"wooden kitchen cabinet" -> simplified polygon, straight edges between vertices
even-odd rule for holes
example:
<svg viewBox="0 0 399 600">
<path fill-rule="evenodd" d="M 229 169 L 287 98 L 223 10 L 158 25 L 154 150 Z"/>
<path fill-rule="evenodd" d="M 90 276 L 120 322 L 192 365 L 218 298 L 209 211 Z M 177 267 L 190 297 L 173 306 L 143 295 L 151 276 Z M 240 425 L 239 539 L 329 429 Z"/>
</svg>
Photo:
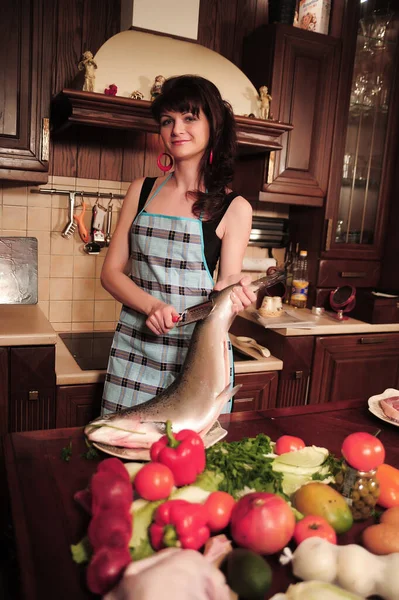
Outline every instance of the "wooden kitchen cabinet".
<svg viewBox="0 0 399 600">
<path fill-rule="evenodd" d="M 288 25 L 276 24 L 257 28 L 247 39 L 244 44 L 242 68 L 258 90 L 261 85 L 267 85 L 272 97 L 271 112 L 274 119 L 293 124 L 293 130 L 283 134 L 280 140 L 283 147 L 280 152 L 272 154 L 269 167 L 268 180 L 264 182 L 260 200 L 321 207 L 327 190 L 331 153 L 341 46 L 340 40 L 333 37 L 302 30 Z"/>
<path fill-rule="evenodd" d="M 55 387 L 56 383 L 55 372 L 55 345 L 49 346 L 13 347 L 9 348 L 9 371 L 10 375 L 9 386 L 8 431 L 14 432 L 50 429 L 55 427 Z"/>
<path fill-rule="evenodd" d="M 101 409 L 101 402 L 104 383 L 92 383 L 94 384 L 72 385 L 57 386 L 56 415 L 56 428 L 84 426 L 92 420 L 100 415 Z"/>
<path fill-rule="evenodd" d="M 235 375 L 235 385 L 241 384 L 242 386 L 234 397 L 233 404 L 233 412 L 238 412 L 252 410 L 263 410 L 276 407 L 276 402 L 278 382 L 278 374 L 275 370 L 270 372 L 266 372 L 242 374 Z"/>
<path fill-rule="evenodd" d="M 293 243 L 308 250 L 311 285 L 308 307 L 314 304 L 330 308 L 327 299 L 330 290 L 339 285 L 353 285 L 358 288 L 375 288 L 379 286 L 393 290 L 382 279 L 380 284 L 381 261 L 386 243 L 386 231 L 396 214 L 396 201 L 394 183 L 395 164 L 398 150 L 399 114 L 397 109 L 399 98 L 399 78 L 397 10 L 393 18 L 385 17 L 382 10 L 376 15 L 371 14 L 375 4 L 374 3 L 346 2 L 342 33 L 342 59 L 340 67 L 329 178 L 324 208 L 290 206 L 290 230 Z"/>
<path fill-rule="evenodd" d="M 8 432 L 8 415 L 9 393 L 9 349 L 1 346 L 0 351 L 0 440 L 3 435 Z M 0 456 L 2 451 L 1 444 L 0 445 Z"/>
<path fill-rule="evenodd" d="M 50 0 L 2 0 L 0 27 L 0 179 L 29 182 L 44 183 L 48 179 L 49 149 L 49 117 L 51 86 L 51 65 L 54 58 L 52 50 L 53 18 L 55 3 Z"/>
<path fill-rule="evenodd" d="M 399 388 L 399 334 L 393 333 L 316 337 L 309 400 L 309 404 L 332 402 L 338 400 L 367 400 L 370 396 L 381 393 L 388 388 Z"/>
<path fill-rule="evenodd" d="M 278 384 L 276 402 L 275 406 L 279 408 L 306 404 L 308 394 L 312 363 L 314 340 L 314 336 L 296 336 L 290 337 L 281 335 L 275 331 L 261 327 L 256 323 L 238 315 L 234 320 L 230 329 L 231 334 L 252 337 L 260 344 L 268 348 L 273 356 L 283 361 L 283 369 L 278 372 Z"/>
</svg>

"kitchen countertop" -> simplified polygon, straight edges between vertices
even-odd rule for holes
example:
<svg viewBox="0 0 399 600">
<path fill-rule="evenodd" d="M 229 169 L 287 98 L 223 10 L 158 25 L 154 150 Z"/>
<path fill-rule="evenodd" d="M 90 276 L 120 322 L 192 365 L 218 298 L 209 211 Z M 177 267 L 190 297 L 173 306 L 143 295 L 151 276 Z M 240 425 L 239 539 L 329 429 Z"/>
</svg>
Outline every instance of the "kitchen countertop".
<svg viewBox="0 0 399 600">
<path fill-rule="evenodd" d="M 295 312 L 295 316 L 304 321 L 312 321 L 313 325 L 308 328 L 297 328 L 293 327 L 273 329 L 272 325 L 268 328 L 284 336 L 327 335 L 368 334 L 394 332 L 399 332 L 399 323 L 379 324 L 371 324 L 351 318 L 341 321 L 336 320 L 326 315 L 326 314 L 319 316 L 312 314 L 311 309 L 296 309 L 292 307 L 287 307 L 290 312 Z M 264 326 L 255 318 L 256 309 L 250 307 L 238 315 L 255 323 L 262 327 Z"/>
<path fill-rule="evenodd" d="M 88 592 L 85 585 L 84 570 L 72 562 L 70 545 L 77 542 L 86 534 L 89 518 L 76 504 L 74 497 L 75 492 L 86 487 L 98 463 L 98 459 L 89 461 L 82 457 L 85 447 L 82 428 L 73 428 L 8 434 L 5 438 L 5 459 L 16 540 L 18 559 L 21 566 L 21 599 L 26 600 L 36 600 L 40 598 L 72 598 L 76 600 L 91 600 L 94 596 Z M 268 410 L 261 412 L 236 413 L 220 416 L 221 425 L 228 431 L 227 441 L 234 441 L 264 433 L 274 440 L 284 434 L 300 436 L 309 444 L 323 445 L 338 456 L 344 436 L 359 430 L 374 433 L 377 428 L 381 430 L 380 438 L 385 446 L 387 463 L 399 468 L 399 450 L 397 442 L 397 427 L 380 420 L 369 412 L 363 401 L 352 401 Z M 294 580 L 292 569 L 279 565 L 278 554 L 267 557 L 273 571 L 272 586 L 265 596 L 265 600 L 278 592 L 283 592 Z M 357 542 L 364 527 L 376 522 L 374 517 L 366 521 L 356 523 L 347 533 L 339 535 L 339 545 Z M 72 443 L 72 457 L 68 463 L 60 458 L 61 449 Z M 102 453 L 100 459 L 108 457 Z"/>
<path fill-rule="evenodd" d="M 38 305 L 0 305 L 0 346 L 9 346 L 52 345 L 57 343 L 57 335 Z"/>
<path fill-rule="evenodd" d="M 59 336 L 57 336 L 56 355 L 56 379 L 57 385 L 73 385 L 102 382 L 105 378 L 105 370 L 82 370 L 76 362 Z M 267 358 L 259 356 L 259 359 L 253 360 L 249 360 L 235 361 L 235 374 L 262 372 L 282 370 L 283 366 L 283 361 L 272 356 Z"/>
</svg>

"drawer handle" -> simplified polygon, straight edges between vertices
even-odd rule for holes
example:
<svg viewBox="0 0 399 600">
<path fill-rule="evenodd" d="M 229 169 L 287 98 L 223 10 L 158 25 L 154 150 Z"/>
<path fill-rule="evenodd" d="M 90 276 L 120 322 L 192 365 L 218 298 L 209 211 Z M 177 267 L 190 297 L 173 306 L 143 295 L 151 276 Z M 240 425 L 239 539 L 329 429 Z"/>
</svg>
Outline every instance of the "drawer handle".
<svg viewBox="0 0 399 600">
<path fill-rule="evenodd" d="M 360 343 L 363 344 L 377 344 L 384 343 L 388 341 L 387 338 L 360 338 Z"/>
<path fill-rule="evenodd" d="M 28 400 L 31 401 L 37 401 L 39 398 L 39 392 L 36 390 L 32 390 L 28 392 Z"/>
<path fill-rule="evenodd" d="M 302 379 L 303 377 L 303 371 L 295 371 L 294 376 L 295 379 L 298 380 Z"/>
<path fill-rule="evenodd" d="M 363 278 L 367 276 L 367 273 L 365 272 L 341 272 L 340 274 L 341 278 Z"/>
</svg>

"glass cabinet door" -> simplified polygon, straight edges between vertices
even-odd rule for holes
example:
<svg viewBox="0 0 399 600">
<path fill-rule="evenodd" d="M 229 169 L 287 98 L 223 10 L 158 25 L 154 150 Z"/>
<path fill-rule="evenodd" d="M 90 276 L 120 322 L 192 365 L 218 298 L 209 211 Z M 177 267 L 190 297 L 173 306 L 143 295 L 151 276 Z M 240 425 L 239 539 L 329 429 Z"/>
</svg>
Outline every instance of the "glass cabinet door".
<svg viewBox="0 0 399 600">
<path fill-rule="evenodd" d="M 338 244 L 370 245 L 374 243 L 384 161 L 384 151 L 386 143 L 388 116 L 395 64 L 397 35 L 392 12 L 386 8 L 373 10 L 372 3 L 366 1 L 360 3 L 360 16 L 347 122 L 345 149 L 343 159 L 337 223 L 334 242 Z"/>
</svg>

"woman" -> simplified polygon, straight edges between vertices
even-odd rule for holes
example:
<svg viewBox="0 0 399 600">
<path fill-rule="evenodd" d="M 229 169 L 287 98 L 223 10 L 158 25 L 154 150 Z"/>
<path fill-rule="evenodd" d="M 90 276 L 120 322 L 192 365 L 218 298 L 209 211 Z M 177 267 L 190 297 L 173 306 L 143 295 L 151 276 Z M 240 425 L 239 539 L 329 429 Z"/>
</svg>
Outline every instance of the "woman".
<svg viewBox="0 0 399 600">
<path fill-rule="evenodd" d="M 243 285 L 233 288 L 232 299 L 237 313 L 257 299 L 251 290 L 241 286 L 250 283 L 250 278 L 241 279 L 241 266 L 251 229 L 252 215 L 251 206 L 244 198 L 233 193 L 227 187 L 233 176 L 233 163 L 236 140 L 234 119 L 230 105 L 223 101 L 216 86 L 204 78 L 193 76 L 169 78 L 152 104 L 152 113 L 158 124 L 170 166 L 164 166 L 162 153 L 158 158 L 158 166 L 165 171 L 175 166 L 165 178 L 136 179 L 129 187 L 101 274 L 101 283 L 123 306 L 112 345 L 103 396 L 102 413 L 114 412 L 148 400 L 170 385 L 180 370 L 187 352 L 194 325 L 175 327 L 181 313 L 188 307 L 205 301 L 212 289 L 219 290 L 238 281 Z M 219 259 L 219 266 L 216 286 L 211 276 Z M 123 272 L 130 258 L 130 277 Z M 232 410 L 230 400 L 224 412 Z"/>
</svg>

